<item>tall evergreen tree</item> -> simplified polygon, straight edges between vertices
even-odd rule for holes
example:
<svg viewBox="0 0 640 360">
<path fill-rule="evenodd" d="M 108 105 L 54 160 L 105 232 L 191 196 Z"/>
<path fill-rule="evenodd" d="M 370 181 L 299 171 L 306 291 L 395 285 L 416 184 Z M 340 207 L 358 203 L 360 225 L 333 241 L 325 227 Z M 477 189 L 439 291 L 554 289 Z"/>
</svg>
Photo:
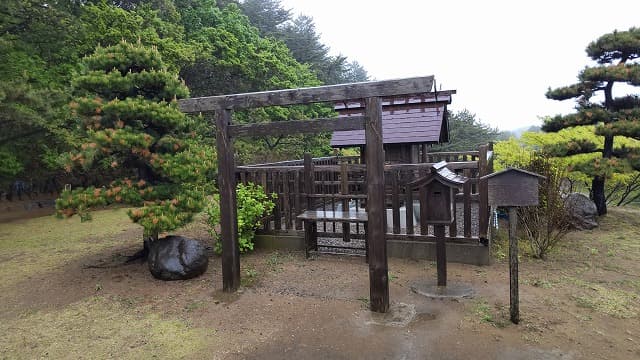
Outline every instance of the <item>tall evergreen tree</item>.
<svg viewBox="0 0 640 360">
<path fill-rule="evenodd" d="M 588 45 L 586 51 L 588 56 L 598 64 L 587 67 L 578 74 L 578 83 L 569 86 L 548 90 L 546 97 L 556 100 L 577 99 L 576 113 L 565 116 L 559 115 L 549 119 L 543 125 L 543 130 L 553 132 L 569 127 L 584 125 L 596 125 L 596 134 L 604 136 L 604 146 L 595 150 L 592 143 L 574 142 L 566 146 L 572 153 L 597 151 L 602 153 L 602 157 L 597 159 L 593 165 L 592 196 L 600 215 L 606 214 L 607 210 L 605 188 L 605 180 L 614 172 L 630 167 L 640 170 L 640 152 L 629 150 L 614 152 L 614 136 L 625 136 L 640 140 L 640 97 L 633 95 L 613 97 L 613 88 L 615 83 L 624 83 L 634 86 L 640 86 L 640 64 L 636 61 L 640 56 L 640 28 L 632 28 L 627 31 L 616 31 L 602 36 Z M 604 94 L 604 102 L 592 101 L 592 97 L 600 91 Z"/>
<path fill-rule="evenodd" d="M 114 46 L 97 49 L 94 54 L 83 59 L 86 71 L 75 79 L 74 86 L 80 94 L 71 105 L 86 140 L 80 147 L 66 156 L 65 167 L 70 172 L 74 166 L 101 169 L 105 178 L 115 178 L 108 186 L 81 188 L 63 192 L 55 205 L 59 215 L 70 216 L 78 213 L 83 220 L 91 218 L 89 212 L 94 207 L 117 203 L 136 207 L 128 211 L 129 218 L 144 227 L 145 236 L 156 238 L 160 232 L 173 230 L 191 221 L 194 214 L 202 210 L 208 182 L 207 175 L 211 175 L 215 160 L 213 149 L 202 144 L 195 132 L 200 125 L 193 118 L 189 118 L 178 109 L 176 99 L 188 96 L 188 90 L 176 74 L 167 71 L 157 50 L 124 41 Z"/>
<path fill-rule="evenodd" d="M 501 136 L 501 132 L 497 128 L 493 128 L 477 119 L 476 115 L 467 109 L 454 113 L 449 110 L 448 115 L 449 135 L 450 141 L 445 144 L 434 146 L 431 151 L 466 151 L 472 149 L 476 149 L 478 146 L 499 140 Z"/>
</svg>

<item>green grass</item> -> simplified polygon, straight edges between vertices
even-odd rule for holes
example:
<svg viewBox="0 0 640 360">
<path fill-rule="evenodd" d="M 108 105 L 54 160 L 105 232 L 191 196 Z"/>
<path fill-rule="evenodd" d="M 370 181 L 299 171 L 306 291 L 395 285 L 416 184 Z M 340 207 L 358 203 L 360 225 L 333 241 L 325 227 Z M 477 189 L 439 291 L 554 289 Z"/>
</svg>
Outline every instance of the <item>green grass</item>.
<svg viewBox="0 0 640 360">
<path fill-rule="evenodd" d="M 0 325 L 0 333 L 4 334 L 0 350 L 3 358 L 86 358 L 90 359 L 109 358 L 132 358 L 139 359 L 162 358 L 192 358 L 205 355 L 201 350 L 217 340 L 205 329 L 193 328 L 183 321 L 174 319 L 164 319 L 160 315 L 145 311 L 131 311 L 131 305 L 117 299 L 113 300 L 100 296 L 95 296 L 55 311 L 39 311 L 3 321 Z"/>
<path fill-rule="evenodd" d="M 85 257 L 100 253 L 107 249 L 126 244 L 132 245 L 141 242 L 142 228 L 139 235 L 123 239 L 123 236 L 113 236 L 129 229 L 135 229 L 140 228 L 131 222 L 126 214 L 126 209 L 95 211 L 93 221 L 83 223 L 76 217 L 65 219 L 57 219 L 51 216 L 2 224 L 2 229 L 0 233 L 0 272 L 3 276 L 0 288 L 9 287 L 22 280 L 39 273 L 49 272 L 81 257 Z"/>
<path fill-rule="evenodd" d="M 566 278 L 566 280 L 578 286 L 578 291 L 572 296 L 578 306 L 591 309 L 598 312 L 618 318 L 633 318 L 638 317 L 640 310 L 640 296 L 635 292 L 607 287 L 597 283 L 591 282 L 576 278 Z"/>
<path fill-rule="evenodd" d="M 471 312 L 475 320 L 480 322 L 485 323 L 498 328 L 502 328 L 506 327 L 509 323 L 506 317 L 505 310 L 502 306 L 494 305 L 494 307 L 491 307 L 487 300 L 480 298 L 474 300 L 471 304 Z"/>
</svg>

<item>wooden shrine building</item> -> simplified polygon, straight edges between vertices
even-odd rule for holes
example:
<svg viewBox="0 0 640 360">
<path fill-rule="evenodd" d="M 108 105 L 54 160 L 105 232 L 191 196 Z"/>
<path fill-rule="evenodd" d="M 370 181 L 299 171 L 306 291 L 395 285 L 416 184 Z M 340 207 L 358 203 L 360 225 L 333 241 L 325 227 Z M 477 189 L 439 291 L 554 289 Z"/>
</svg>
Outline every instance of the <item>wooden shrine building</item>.
<svg viewBox="0 0 640 360">
<path fill-rule="evenodd" d="M 385 162 L 390 163 L 421 163 L 421 154 L 427 153 L 427 145 L 444 143 L 449 141 L 449 131 L 447 115 L 447 105 L 450 104 L 455 90 L 442 91 L 386 98 L 382 100 L 383 112 L 382 116 L 383 136 L 383 145 L 385 153 Z M 365 137 L 364 130 L 349 130 L 345 131 L 336 131 L 332 134 L 331 146 L 335 148 L 361 147 L 361 154 L 364 154 Z M 334 107 L 341 117 L 362 116 L 364 111 L 364 102 L 360 100 L 336 103 Z"/>
</svg>

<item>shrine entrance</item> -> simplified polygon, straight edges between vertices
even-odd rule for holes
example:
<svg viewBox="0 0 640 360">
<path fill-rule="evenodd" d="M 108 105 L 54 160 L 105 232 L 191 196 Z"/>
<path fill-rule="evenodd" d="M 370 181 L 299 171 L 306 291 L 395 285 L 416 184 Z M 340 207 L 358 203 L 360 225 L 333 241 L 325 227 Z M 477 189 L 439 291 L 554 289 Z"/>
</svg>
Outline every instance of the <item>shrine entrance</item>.
<svg viewBox="0 0 640 360">
<path fill-rule="evenodd" d="M 376 312 L 387 312 L 389 308 L 389 286 L 387 258 L 387 246 L 385 236 L 385 201 L 384 156 L 382 132 L 382 97 L 389 97 L 425 93 L 430 92 L 433 86 L 434 76 L 379 81 L 274 91 L 203 97 L 180 100 L 179 104 L 182 111 L 188 113 L 214 113 L 218 162 L 218 183 L 220 192 L 223 286 L 223 291 L 234 292 L 240 285 L 240 256 L 238 247 L 236 190 L 236 167 L 234 157 L 233 137 L 254 136 L 284 135 L 330 131 L 353 130 L 365 130 L 365 150 L 367 203 L 366 216 L 369 221 L 366 234 L 368 251 L 370 288 L 370 309 Z M 358 100 L 364 99 L 364 115 L 305 121 L 291 121 L 243 125 L 232 125 L 232 111 L 237 110 L 274 106 L 300 105 L 313 103 Z"/>
</svg>

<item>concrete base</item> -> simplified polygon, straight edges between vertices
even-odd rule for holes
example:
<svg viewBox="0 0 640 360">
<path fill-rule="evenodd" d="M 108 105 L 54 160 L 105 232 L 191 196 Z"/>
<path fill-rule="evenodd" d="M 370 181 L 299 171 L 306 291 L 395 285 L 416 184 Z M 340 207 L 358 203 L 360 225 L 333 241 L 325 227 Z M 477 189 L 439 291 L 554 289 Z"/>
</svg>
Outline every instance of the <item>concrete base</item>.
<svg viewBox="0 0 640 360">
<path fill-rule="evenodd" d="M 423 260 L 430 260 L 435 261 L 436 257 L 436 246 L 434 242 L 409 241 L 399 240 L 387 240 L 387 252 L 389 257 L 418 259 Z M 490 265 L 490 251 L 488 246 L 477 244 L 446 243 L 446 248 L 447 262 L 462 263 L 476 265 Z"/>
<path fill-rule="evenodd" d="M 270 234 L 257 234 L 254 239 L 254 244 L 256 248 L 277 250 L 281 249 L 292 250 L 304 250 L 304 232 L 291 231 L 289 232 L 281 232 L 276 235 Z"/>
<path fill-rule="evenodd" d="M 387 240 L 387 253 L 389 257 L 402 258 L 409 258 L 419 260 L 428 260 L 435 261 L 436 257 L 435 243 L 431 242 L 396 240 Z M 461 263 L 475 265 L 489 265 L 491 260 L 490 251 L 489 247 L 479 244 L 447 243 L 447 262 Z M 304 232 L 293 230 L 288 232 L 281 232 L 277 234 L 257 234 L 255 238 L 255 244 L 256 248 L 273 249 L 304 250 Z"/>
<path fill-rule="evenodd" d="M 437 286 L 437 282 L 432 280 L 433 281 L 420 282 L 414 283 L 411 287 L 412 291 L 427 297 L 437 299 L 456 299 L 472 297 L 474 293 L 472 288 L 470 286 L 463 284 L 459 284 L 453 283 L 446 286 Z"/>
</svg>

